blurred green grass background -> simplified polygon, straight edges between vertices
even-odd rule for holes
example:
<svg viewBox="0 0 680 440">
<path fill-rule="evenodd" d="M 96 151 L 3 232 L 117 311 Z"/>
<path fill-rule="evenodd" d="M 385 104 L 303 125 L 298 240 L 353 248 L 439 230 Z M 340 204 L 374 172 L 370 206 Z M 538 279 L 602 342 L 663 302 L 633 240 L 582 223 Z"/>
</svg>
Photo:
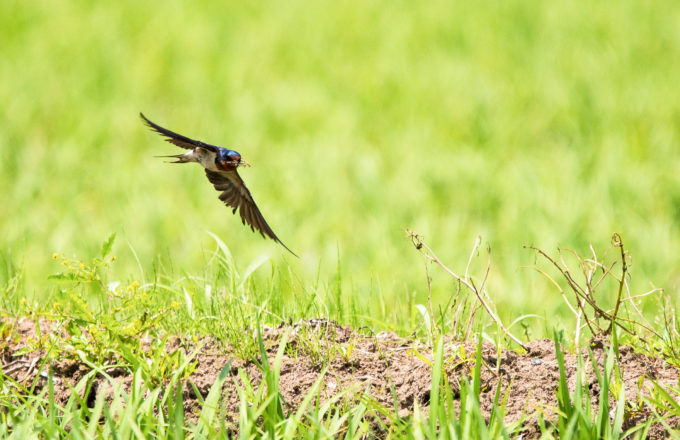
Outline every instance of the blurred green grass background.
<svg viewBox="0 0 680 440">
<path fill-rule="evenodd" d="M 620 232 L 633 258 L 631 285 L 635 294 L 649 289 L 652 283 L 674 294 L 680 283 L 680 86 L 680 9 L 676 2 L 533 2 L 511 1 L 461 2 L 268 2 L 169 1 L 164 3 L 59 1 L 25 2 L 10 0 L 0 4 L 0 157 L 0 251 L 6 264 L 24 268 L 24 293 L 39 298 L 49 287 L 46 276 L 59 270 L 51 253 L 89 258 L 112 232 L 118 232 L 116 275 L 133 279 L 140 270 L 128 244 L 135 250 L 145 272 L 160 263 L 178 273 L 200 273 L 215 242 L 205 231 L 212 231 L 229 246 L 240 268 L 264 254 L 273 256 L 278 271 L 291 279 L 280 298 L 320 285 L 343 291 L 361 313 L 386 322 L 404 322 L 410 294 L 423 303 L 427 293 L 423 261 L 405 237 L 404 228 L 418 230 L 446 263 L 462 272 L 477 234 L 493 249 L 489 289 L 506 320 L 529 312 L 556 318 L 569 316 L 558 295 L 545 279 L 522 266 L 535 264 L 535 255 L 521 246 L 531 244 L 553 251 L 559 244 L 586 253 L 590 242 L 599 252 L 608 248 L 612 231 Z M 152 156 L 180 152 L 141 125 L 139 110 L 155 122 L 186 135 L 238 150 L 254 166 L 241 173 L 273 230 L 301 259 L 290 258 L 283 248 L 250 232 L 217 199 L 217 195 L 197 165 L 169 165 Z M 435 301 L 443 304 L 455 287 L 445 275 L 432 270 Z M 483 268 L 487 258 L 482 251 L 476 266 Z"/>
</svg>

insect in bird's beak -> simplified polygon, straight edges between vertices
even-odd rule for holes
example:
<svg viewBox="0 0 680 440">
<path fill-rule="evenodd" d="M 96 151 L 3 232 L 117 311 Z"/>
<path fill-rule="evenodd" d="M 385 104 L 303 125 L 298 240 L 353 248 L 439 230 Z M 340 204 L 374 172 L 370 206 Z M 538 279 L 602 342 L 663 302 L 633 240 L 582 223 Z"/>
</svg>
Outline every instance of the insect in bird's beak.
<svg viewBox="0 0 680 440">
<path fill-rule="evenodd" d="M 242 159 L 241 159 L 238 164 L 238 166 L 246 167 L 250 167 L 251 165 L 250 163 Z"/>
</svg>

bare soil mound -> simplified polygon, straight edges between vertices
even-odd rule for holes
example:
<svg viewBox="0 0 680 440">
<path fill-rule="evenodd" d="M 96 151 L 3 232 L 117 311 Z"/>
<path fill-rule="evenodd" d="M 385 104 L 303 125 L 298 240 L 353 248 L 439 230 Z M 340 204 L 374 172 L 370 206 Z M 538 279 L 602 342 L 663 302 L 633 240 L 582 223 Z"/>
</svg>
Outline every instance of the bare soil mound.
<svg viewBox="0 0 680 440">
<path fill-rule="evenodd" d="M 388 408 L 394 409 L 393 387 L 396 394 L 399 416 L 407 417 L 416 403 L 425 409 L 429 403 L 431 380 L 432 347 L 386 332 L 357 331 L 326 320 L 310 320 L 295 324 L 265 329 L 264 336 L 269 358 L 274 359 L 282 334 L 288 332 L 288 343 L 280 368 L 280 390 L 286 403 L 294 411 L 318 377 L 325 363 L 328 367 L 321 391 L 322 398 L 329 398 L 342 391 L 356 388 L 357 394 L 367 390 L 373 399 Z M 554 419 L 557 405 L 556 393 L 559 371 L 553 341 L 545 339 L 528 343 L 529 351 L 523 355 L 509 350 L 499 354 L 493 344 L 483 343 L 482 391 L 479 397 L 483 413 L 490 414 L 498 381 L 504 394 L 509 387 L 505 421 L 510 422 L 541 412 L 548 419 Z M 645 393 L 646 383 L 651 379 L 664 386 L 678 386 L 679 371 L 662 360 L 636 353 L 629 347 L 621 346 L 619 362 L 628 403 L 626 426 L 632 426 L 645 420 L 651 415 L 635 403 L 640 395 Z M 230 362 L 233 377 L 242 369 L 256 385 L 263 376 L 255 363 L 238 359 L 214 341 L 207 338 L 198 345 L 202 348 L 194 359 L 195 368 L 189 379 L 196 387 L 186 384 L 183 393 L 187 419 L 201 411 L 196 389 L 204 398 L 221 371 Z M 30 338 L 37 339 L 35 322 L 23 319 L 16 324 L 14 336 L 6 338 L 0 357 L 3 373 L 21 383 L 30 384 L 37 381 L 36 392 L 47 383 L 47 366 L 42 361 L 46 353 L 40 350 L 18 355 Z M 445 366 L 455 396 L 462 378 L 468 377 L 475 363 L 476 343 L 458 343 L 449 340 L 445 345 Z M 78 360 L 65 359 L 52 362 L 51 366 L 55 379 L 55 398 L 63 403 L 67 400 L 74 385 L 90 370 Z M 233 423 L 237 418 L 239 400 L 234 384 L 234 381 L 226 380 L 223 391 L 227 410 Z M 584 363 L 588 372 L 587 382 L 595 403 L 599 400 L 599 389 L 588 353 L 584 351 Z M 573 387 L 577 366 L 577 355 L 565 353 L 565 365 L 569 384 Z M 132 373 L 124 367 L 108 370 L 108 374 L 129 388 Z M 176 339 L 167 346 L 168 352 L 183 350 L 190 354 L 197 346 Z M 601 343 L 595 342 L 590 346 L 601 372 L 605 349 Z M 106 390 L 105 379 L 97 377 L 90 396 L 85 396 L 88 402 L 94 402 L 97 392 Z M 650 431 L 651 438 L 666 438 L 663 427 L 657 426 Z M 539 433 L 529 424 L 525 437 L 531 437 Z M 41 322 L 42 331 L 51 326 L 49 322 Z M 670 418 L 669 423 L 675 427 L 680 422 Z"/>
</svg>

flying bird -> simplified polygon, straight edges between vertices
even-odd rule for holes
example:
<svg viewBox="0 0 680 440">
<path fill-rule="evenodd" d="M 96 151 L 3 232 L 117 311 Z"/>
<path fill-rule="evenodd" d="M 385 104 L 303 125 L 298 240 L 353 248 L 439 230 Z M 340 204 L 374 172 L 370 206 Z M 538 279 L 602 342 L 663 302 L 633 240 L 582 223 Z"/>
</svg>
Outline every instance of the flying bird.
<svg viewBox="0 0 680 440">
<path fill-rule="evenodd" d="M 198 162 L 205 170 L 206 176 L 215 189 L 221 192 L 219 199 L 232 209 L 234 215 L 238 209 L 243 225 L 247 223 L 254 232 L 256 228 L 263 237 L 268 237 L 281 244 L 284 248 L 297 257 L 275 234 L 265 220 L 257 206 L 250 192 L 236 170 L 240 166 L 250 166 L 236 151 L 194 140 L 164 128 L 152 122 L 140 113 L 141 118 L 150 129 L 165 137 L 166 141 L 190 151 L 184 154 L 164 156 L 158 157 L 170 157 L 178 159 L 174 163 L 181 163 Z"/>
</svg>

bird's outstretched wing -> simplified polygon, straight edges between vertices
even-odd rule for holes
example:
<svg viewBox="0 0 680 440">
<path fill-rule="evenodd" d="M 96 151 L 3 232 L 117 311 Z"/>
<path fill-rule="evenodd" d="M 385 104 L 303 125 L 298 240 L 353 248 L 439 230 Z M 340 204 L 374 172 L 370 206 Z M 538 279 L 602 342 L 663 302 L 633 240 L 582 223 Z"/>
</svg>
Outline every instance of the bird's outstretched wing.
<svg viewBox="0 0 680 440">
<path fill-rule="evenodd" d="M 192 149 L 196 147 L 200 147 L 210 151 L 217 152 L 219 147 L 213 145 L 207 144 L 184 136 L 164 128 L 150 121 L 140 112 L 140 116 L 149 128 L 167 138 L 165 140 L 175 145 L 185 149 Z"/>
<path fill-rule="evenodd" d="M 243 224 L 248 224 L 253 231 L 258 230 L 263 237 L 268 237 L 279 243 L 290 252 L 297 257 L 297 255 L 286 246 L 274 233 L 265 220 L 255 203 L 250 192 L 236 170 L 230 171 L 220 171 L 218 172 L 205 169 L 206 176 L 210 182 L 214 185 L 215 189 L 222 192 L 219 197 L 226 205 L 233 208 L 232 212 L 235 214 L 238 208 Z"/>
</svg>

